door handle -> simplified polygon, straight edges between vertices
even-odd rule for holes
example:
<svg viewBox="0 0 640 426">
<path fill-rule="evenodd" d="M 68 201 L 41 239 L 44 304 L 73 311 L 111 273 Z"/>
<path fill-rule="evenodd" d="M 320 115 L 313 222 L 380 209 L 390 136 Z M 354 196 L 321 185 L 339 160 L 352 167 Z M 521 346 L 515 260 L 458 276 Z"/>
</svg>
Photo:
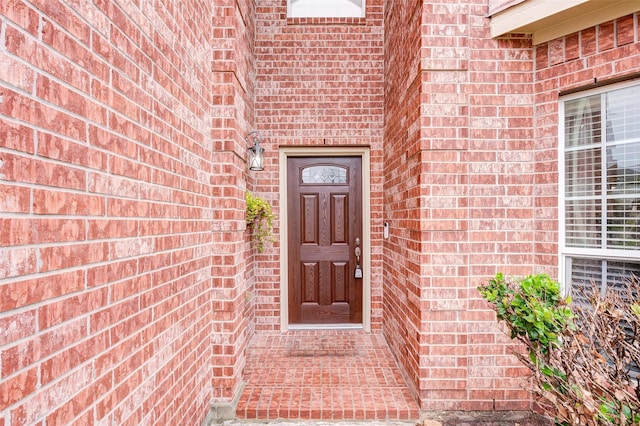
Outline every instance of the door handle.
<svg viewBox="0 0 640 426">
<path fill-rule="evenodd" d="M 356 267 L 354 273 L 354 278 L 358 279 L 362 279 L 363 277 L 363 272 L 360 265 L 360 257 L 361 253 L 360 244 L 360 239 L 356 238 L 355 242 L 356 246 L 354 252 L 354 253 L 356 257 Z"/>
</svg>

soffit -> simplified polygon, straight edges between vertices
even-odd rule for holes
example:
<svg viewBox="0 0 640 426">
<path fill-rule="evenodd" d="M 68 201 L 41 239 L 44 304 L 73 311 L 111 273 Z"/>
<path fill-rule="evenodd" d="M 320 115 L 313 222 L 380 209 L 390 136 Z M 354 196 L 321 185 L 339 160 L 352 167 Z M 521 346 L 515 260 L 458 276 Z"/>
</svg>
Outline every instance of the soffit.
<svg viewBox="0 0 640 426">
<path fill-rule="evenodd" d="M 518 33 L 533 34 L 533 44 L 539 44 L 624 16 L 640 11 L 640 0 L 527 0 L 497 12 L 491 18 L 491 37 L 498 37 L 510 33 Z"/>
</svg>

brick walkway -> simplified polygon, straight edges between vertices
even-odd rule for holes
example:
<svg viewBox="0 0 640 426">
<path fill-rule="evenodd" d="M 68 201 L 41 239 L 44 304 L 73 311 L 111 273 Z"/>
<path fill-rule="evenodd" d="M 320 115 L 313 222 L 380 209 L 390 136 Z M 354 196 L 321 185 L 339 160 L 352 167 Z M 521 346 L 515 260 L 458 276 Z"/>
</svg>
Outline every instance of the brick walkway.
<svg viewBox="0 0 640 426">
<path fill-rule="evenodd" d="M 419 409 L 397 367 L 384 338 L 380 335 L 369 334 L 358 331 L 293 331 L 285 334 L 273 335 L 255 335 L 249 346 L 245 374 L 246 385 L 239 401 L 236 412 L 238 419 L 274 420 L 279 419 L 357 420 L 379 420 L 410 421 L 419 419 Z"/>
</svg>

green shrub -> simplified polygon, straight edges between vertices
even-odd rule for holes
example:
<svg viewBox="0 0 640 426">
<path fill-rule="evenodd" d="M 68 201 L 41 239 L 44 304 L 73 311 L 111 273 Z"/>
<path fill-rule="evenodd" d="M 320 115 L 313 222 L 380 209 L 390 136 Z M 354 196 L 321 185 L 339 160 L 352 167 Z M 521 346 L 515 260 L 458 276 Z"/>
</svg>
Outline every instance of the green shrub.
<svg viewBox="0 0 640 426">
<path fill-rule="evenodd" d="M 257 243 L 257 249 L 261 254 L 264 250 L 265 242 L 273 242 L 273 222 L 275 218 L 271 206 L 268 201 L 260 197 L 254 196 L 251 192 L 247 191 L 245 196 L 246 204 L 246 223 L 248 228 L 252 231 Z"/>
<path fill-rule="evenodd" d="M 505 321 L 511 332 L 511 338 L 524 337 L 532 346 L 531 351 L 539 351 L 543 354 L 547 354 L 551 347 L 558 344 L 558 335 L 567 327 L 572 327 L 573 314 L 560 294 L 560 286 L 546 274 L 531 275 L 519 281 L 519 285 L 515 286 L 506 281 L 500 272 L 486 285 L 478 288 L 483 297 L 494 306 L 499 320 Z"/>
<path fill-rule="evenodd" d="M 532 392 L 541 398 L 558 425 L 640 425 L 640 390 L 636 376 L 637 368 L 640 363 L 640 306 L 638 281 L 632 278 L 622 285 L 604 292 L 595 284 L 577 299 L 583 301 L 579 305 L 561 297 L 559 284 L 543 274 L 529 276 L 517 281 L 505 279 L 501 273 L 477 289 L 496 311 L 498 319 L 505 322 L 512 338 L 524 344 L 527 352 L 514 354 L 532 373 L 529 383 Z"/>
</svg>

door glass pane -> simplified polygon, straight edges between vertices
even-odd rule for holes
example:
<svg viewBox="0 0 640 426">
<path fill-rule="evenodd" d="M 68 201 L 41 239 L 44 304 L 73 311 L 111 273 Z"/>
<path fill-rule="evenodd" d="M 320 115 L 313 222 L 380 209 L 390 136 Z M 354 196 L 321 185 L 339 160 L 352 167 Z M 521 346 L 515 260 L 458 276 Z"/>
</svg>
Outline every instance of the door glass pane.
<svg viewBox="0 0 640 426">
<path fill-rule="evenodd" d="M 328 165 L 320 165 L 307 167 L 302 169 L 301 178 L 303 184 L 344 184 L 348 183 L 347 176 L 347 168 L 338 166 Z"/>
</svg>

